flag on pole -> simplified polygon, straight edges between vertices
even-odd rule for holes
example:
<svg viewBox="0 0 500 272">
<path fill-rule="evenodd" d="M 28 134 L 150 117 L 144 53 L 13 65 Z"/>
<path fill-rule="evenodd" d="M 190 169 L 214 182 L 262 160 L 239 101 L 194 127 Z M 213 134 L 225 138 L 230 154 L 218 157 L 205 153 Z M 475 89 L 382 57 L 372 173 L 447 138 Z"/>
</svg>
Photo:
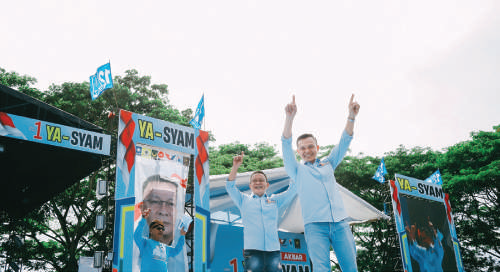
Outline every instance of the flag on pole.
<svg viewBox="0 0 500 272">
<path fill-rule="evenodd" d="M 375 175 L 372 178 L 381 183 L 384 183 L 385 181 L 384 175 L 388 173 L 387 172 L 385 165 L 384 159 L 383 157 L 379 166 L 376 171 Z"/>
<path fill-rule="evenodd" d="M 439 185 L 442 185 L 443 183 L 439 169 L 438 169 L 430 176 L 424 181 L 432 183 Z"/>
<path fill-rule="evenodd" d="M 189 123 L 196 129 L 200 129 L 205 114 L 204 105 L 204 95 L 202 95 L 202 97 L 199 102 L 194 116 L 193 119 L 191 119 Z"/>
<path fill-rule="evenodd" d="M 108 63 L 103 65 L 98 68 L 96 73 L 95 74 L 90 76 L 90 92 L 92 100 L 94 100 L 98 98 L 104 91 L 113 87 L 113 82 L 111 72 L 110 63 L 108 62 Z"/>
</svg>

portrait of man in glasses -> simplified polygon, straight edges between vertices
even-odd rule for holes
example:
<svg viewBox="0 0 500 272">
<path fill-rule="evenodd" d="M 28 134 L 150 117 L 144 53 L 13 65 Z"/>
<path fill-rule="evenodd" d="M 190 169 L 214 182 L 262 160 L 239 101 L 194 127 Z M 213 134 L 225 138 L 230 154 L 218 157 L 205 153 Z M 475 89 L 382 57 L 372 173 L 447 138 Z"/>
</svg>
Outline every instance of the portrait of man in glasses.
<svg viewBox="0 0 500 272">
<path fill-rule="evenodd" d="M 175 182 L 159 175 L 154 175 L 147 178 L 142 185 L 143 202 L 138 205 L 142 213 L 149 209 L 150 215 L 146 218 L 148 227 L 155 220 L 162 222 L 164 229 L 158 241 L 170 246 L 174 237 L 174 228 L 176 217 L 177 188 L 178 184 Z"/>
</svg>

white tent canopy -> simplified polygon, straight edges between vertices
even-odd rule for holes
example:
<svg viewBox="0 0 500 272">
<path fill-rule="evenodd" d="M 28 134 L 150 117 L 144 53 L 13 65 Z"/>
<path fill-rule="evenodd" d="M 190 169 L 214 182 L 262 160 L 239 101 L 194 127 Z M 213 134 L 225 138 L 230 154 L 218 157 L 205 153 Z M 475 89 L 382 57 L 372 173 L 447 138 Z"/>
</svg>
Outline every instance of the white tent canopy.
<svg viewBox="0 0 500 272">
<path fill-rule="evenodd" d="M 210 208 L 213 219 L 229 223 L 237 223 L 240 218 L 240 213 L 228 195 L 225 189 L 225 181 L 229 175 L 216 175 L 210 177 Z M 377 209 L 339 184 L 337 184 L 342 196 L 345 207 L 349 217 L 350 224 L 355 224 L 373 221 L 381 219 L 389 219 L 391 218 Z M 288 208 L 280 216 L 279 230 L 297 233 L 304 233 L 304 226 L 302 217 L 300 203 L 296 197 Z M 284 167 L 271 169 L 262 171 L 267 175 L 270 185 L 266 193 L 270 194 L 283 191 L 289 185 L 290 179 L 286 173 Z M 236 180 L 236 186 L 244 193 L 250 194 L 251 192 L 248 186 L 251 172 L 238 173 Z"/>
</svg>

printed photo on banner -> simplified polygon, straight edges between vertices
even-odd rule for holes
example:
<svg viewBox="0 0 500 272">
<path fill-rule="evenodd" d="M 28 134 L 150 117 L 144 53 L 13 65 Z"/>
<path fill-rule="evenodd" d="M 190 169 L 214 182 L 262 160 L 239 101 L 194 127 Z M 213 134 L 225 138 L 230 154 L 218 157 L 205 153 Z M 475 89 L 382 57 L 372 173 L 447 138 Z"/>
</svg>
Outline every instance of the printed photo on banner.
<svg viewBox="0 0 500 272">
<path fill-rule="evenodd" d="M 182 267 L 176 270 L 175 266 L 180 264 L 178 260 L 185 260 L 180 252 L 185 252 L 184 240 L 177 227 L 182 219 L 184 211 L 185 194 L 189 168 L 190 155 L 170 150 L 152 146 L 138 144 L 136 148 L 135 167 L 135 205 L 133 265 L 135 271 L 152 271 L 156 269 L 166 269 L 168 264 L 168 271 L 183 271 Z M 180 265 L 185 267 L 185 262 L 181 261 Z"/>
<path fill-rule="evenodd" d="M 444 204 L 441 202 L 410 196 L 402 194 L 400 197 L 403 222 L 405 222 L 405 227 L 408 238 L 409 249 L 412 267 L 414 272 L 421 271 L 458 271 L 452 238 Z"/>
<path fill-rule="evenodd" d="M 404 270 L 410 272 L 464 271 L 462 263 L 458 240 L 451 210 L 448 200 L 449 196 L 439 184 L 401 175 L 395 173 L 395 180 L 390 180 L 392 203 L 401 250 L 401 256 Z"/>
</svg>

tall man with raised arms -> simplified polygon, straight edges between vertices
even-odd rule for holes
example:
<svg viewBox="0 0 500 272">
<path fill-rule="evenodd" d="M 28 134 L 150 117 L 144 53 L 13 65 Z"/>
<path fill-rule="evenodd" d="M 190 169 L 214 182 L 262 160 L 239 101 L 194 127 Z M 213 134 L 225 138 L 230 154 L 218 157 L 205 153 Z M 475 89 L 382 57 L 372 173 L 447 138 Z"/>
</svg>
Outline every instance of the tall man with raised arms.
<svg viewBox="0 0 500 272">
<path fill-rule="evenodd" d="M 312 262 L 314 271 L 331 271 L 330 258 L 330 244 L 334 250 L 341 268 L 343 272 L 357 271 L 355 242 L 347 221 L 347 215 L 334 175 L 335 168 L 339 165 L 346 153 L 352 139 L 355 119 L 359 111 L 360 105 L 354 101 L 354 95 L 352 95 L 348 106 L 349 114 L 340 141 L 326 158 L 320 161 L 317 157 L 319 149 L 316 139 L 312 134 L 303 134 L 297 138 L 297 150 L 304 163 L 297 162 L 292 146 L 292 127 L 294 118 L 297 112 L 297 108 L 294 95 L 291 103 L 287 104 L 285 108 L 286 118 L 282 138 L 282 149 L 286 173 L 297 183 L 297 190 L 301 205 L 308 252 Z"/>
</svg>

